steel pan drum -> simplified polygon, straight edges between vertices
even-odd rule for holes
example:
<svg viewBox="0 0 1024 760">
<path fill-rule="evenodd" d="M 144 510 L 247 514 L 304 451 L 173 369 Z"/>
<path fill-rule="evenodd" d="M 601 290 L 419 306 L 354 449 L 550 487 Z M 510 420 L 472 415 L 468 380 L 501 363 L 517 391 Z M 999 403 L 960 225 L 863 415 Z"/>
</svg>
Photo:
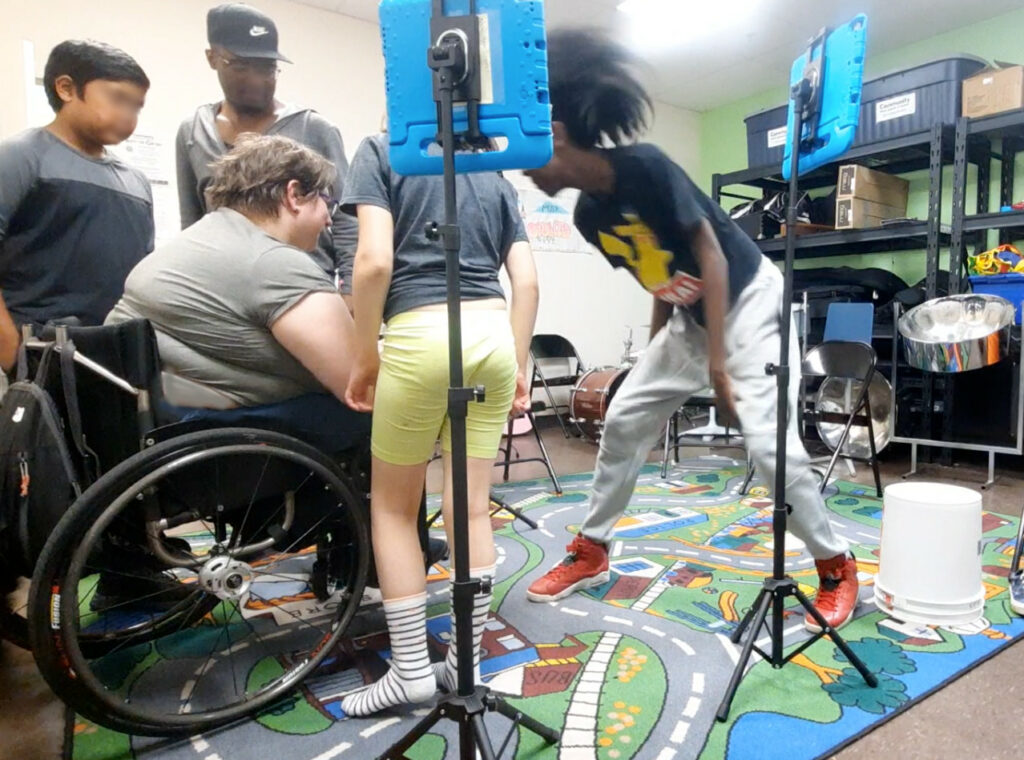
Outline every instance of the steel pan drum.
<svg viewBox="0 0 1024 760">
<path fill-rule="evenodd" d="M 962 294 L 933 299 L 913 308 L 899 319 L 898 328 L 903 343 L 906 360 L 911 366 L 925 371 L 950 373 L 967 371 L 986 367 L 999 362 L 1007 355 L 1010 328 L 1014 321 L 1014 306 L 1007 300 L 996 296 L 977 294 Z"/>
<path fill-rule="evenodd" d="M 871 418 L 874 435 L 876 453 L 882 451 L 891 440 L 891 384 L 882 376 L 876 373 L 872 376 L 868 398 L 871 409 Z M 861 392 L 862 381 L 828 377 L 822 382 L 816 397 L 815 406 L 816 412 L 835 413 L 848 417 Z M 853 424 L 840 454 L 856 457 L 866 458 L 871 455 L 867 425 Z M 818 420 L 815 425 L 821 439 L 831 451 L 835 450 L 846 424 L 837 422 Z"/>
</svg>

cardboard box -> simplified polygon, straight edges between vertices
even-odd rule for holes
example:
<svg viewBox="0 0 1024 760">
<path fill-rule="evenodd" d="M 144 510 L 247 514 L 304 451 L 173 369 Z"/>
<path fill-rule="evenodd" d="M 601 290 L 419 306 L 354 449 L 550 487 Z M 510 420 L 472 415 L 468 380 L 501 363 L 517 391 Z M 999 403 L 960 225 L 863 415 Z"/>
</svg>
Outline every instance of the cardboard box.
<svg viewBox="0 0 1024 760">
<path fill-rule="evenodd" d="M 905 213 L 909 189 L 909 182 L 897 176 L 858 165 L 842 165 L 839 169 L 836 193 L 837 199 L 846 198 L 857 198 L 896 208 L 902 209 L 900 216 Z"/>
<path fill-rule="evenodd" d="M 836 209 L 836 229 L 855 229 L 868 228 L 880 226 L 883 220 L 903 217 L 906 213 L 906 204 L 900 207 L 890 206 L 873 201 L 854 197 L 837 198 Z"/>
<path fill-rule="evenodd" d="M 827 225 L 804 223 L 798 222 L 795 226 L 795 234 L 798 236 L 802 235 L 815 234 L 834 231 L 835 228 Z M 780 228 L 780 234 L 776 237 L 785 238 L 787 229 L 787 224 L 782 224 Z"/>
<path fill-rule="evenodd" d="M 1024 66 L 996 62 L 995 66 L 987 68 L 978 74 L 964 80 L 962 84 L 962 115 L 969 118 L 978 118 L 1008 111 L 1024 108 Z"/>
</svg>

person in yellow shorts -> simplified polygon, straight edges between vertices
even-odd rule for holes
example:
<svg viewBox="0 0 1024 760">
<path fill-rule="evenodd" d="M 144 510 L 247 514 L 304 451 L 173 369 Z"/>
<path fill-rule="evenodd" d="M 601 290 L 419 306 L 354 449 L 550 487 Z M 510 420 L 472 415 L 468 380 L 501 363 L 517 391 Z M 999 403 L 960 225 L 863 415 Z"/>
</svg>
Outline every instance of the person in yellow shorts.
<svg viewBox="0 0 1024 760">
<path fill-rule="evenodd" d="M 347 715 L 368 715 L 391 706 L 428 700 L 439 686 L 452 691 L 456 684 L 455 620 L 446 661 L 434 667 L 429 662 L 426 627 L 426 585 L 415 522 L 428 464 L 439 436 L 442 442 L 445 482 L 442 507 L 451 542 L 452 509 L 450 421 L 446 418 L 449 381 L 445 253 L 441 242 L 427 239 L 427 224 L 444 218 L 442 177 L 397 176 L 390 168 L 386 134 L 366 139 L 354 154 L 341 203 L 358 214 L 359 234 L 353 279 L 353 303 L 357 338 L 355 362 L 345 399 L 357 411 L 373 411 L 371 510 L 372 534 L 391 649 L 391 668 L 380 680 L 344 698 L 341 706 Z M 460 248 L 464 385 L 486 387 L 485 401 L 468 405 L 467 432 L 470 577 L 494 577 L 495 553 L 488 508 L 491 473 L 507 415 L 525 410 L 529 404 L 526 366 L 538 299 L 536 271 L 513 187 L 497 174 L 459 174 L 456 181 L 461 240 Z M 478 664 L 480 643 L 491 600 L 489 591 L 474 596 L 473 621 L 474 665 Z M 511 282 L 512 298 L 508 308 L 498 277 L 503 265 Z M 386 323 L 383 350 L 377 351 L 381 322 Z"/>
</svg>

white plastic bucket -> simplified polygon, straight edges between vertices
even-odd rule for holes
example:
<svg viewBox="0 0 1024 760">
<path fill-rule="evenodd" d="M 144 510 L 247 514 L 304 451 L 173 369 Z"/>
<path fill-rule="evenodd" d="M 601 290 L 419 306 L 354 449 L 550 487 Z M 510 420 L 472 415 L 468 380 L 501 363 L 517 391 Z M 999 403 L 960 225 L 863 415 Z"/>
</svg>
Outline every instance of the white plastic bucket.
<svg viewBox="0 0 1024 760">
<path fill-rule="evenodd" d="M 874 599 L 879 609 L 900 620 L 928 625 L 960 625 L 972 623 L 982 617 L 985 598 L 981 577 L 981 494 L 966 488 L 934 483 L 907 482 L 886 486 L 884 493 L 879 569 L 874 588 Z"/>
</svg>

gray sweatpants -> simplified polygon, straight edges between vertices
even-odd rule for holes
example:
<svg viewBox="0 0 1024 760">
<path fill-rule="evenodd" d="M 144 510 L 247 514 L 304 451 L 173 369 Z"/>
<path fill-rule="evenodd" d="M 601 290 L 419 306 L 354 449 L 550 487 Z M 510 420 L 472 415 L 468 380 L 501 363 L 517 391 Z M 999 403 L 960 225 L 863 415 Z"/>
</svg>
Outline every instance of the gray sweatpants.
<svg viewBox="0 0 1024 760">
<path fill-rule="evenodd" d="M 693 394 L 709 386 L 707 333 L 685 310 L 677 309 L 626 377 L 612 401 L 602 435 L 589 511 L 580 533 L 594 541 L 607 542 L 632 495 L 638 475 L 669 416 Z M 745 445 L 761 478 L 773 489 L 776 467 L 777 387 L 775 378 L 765 374 L 765 364 L 779 362 L 779 332 L 783 282 L 780 271 L 765 258 L 755 276 L 725 317 L 726 369 L 730 377 Z M 787 527 L 804 542 L 814 559 L 827 559 L 847 551 L 848 543 L 834 533 L 798 430 L 796 408 L 800 379 L 800 358 L 794 329 L 790 350 L 789 424 L 787 445 L 786 500 L 793 508 Z"/>
</svg>

